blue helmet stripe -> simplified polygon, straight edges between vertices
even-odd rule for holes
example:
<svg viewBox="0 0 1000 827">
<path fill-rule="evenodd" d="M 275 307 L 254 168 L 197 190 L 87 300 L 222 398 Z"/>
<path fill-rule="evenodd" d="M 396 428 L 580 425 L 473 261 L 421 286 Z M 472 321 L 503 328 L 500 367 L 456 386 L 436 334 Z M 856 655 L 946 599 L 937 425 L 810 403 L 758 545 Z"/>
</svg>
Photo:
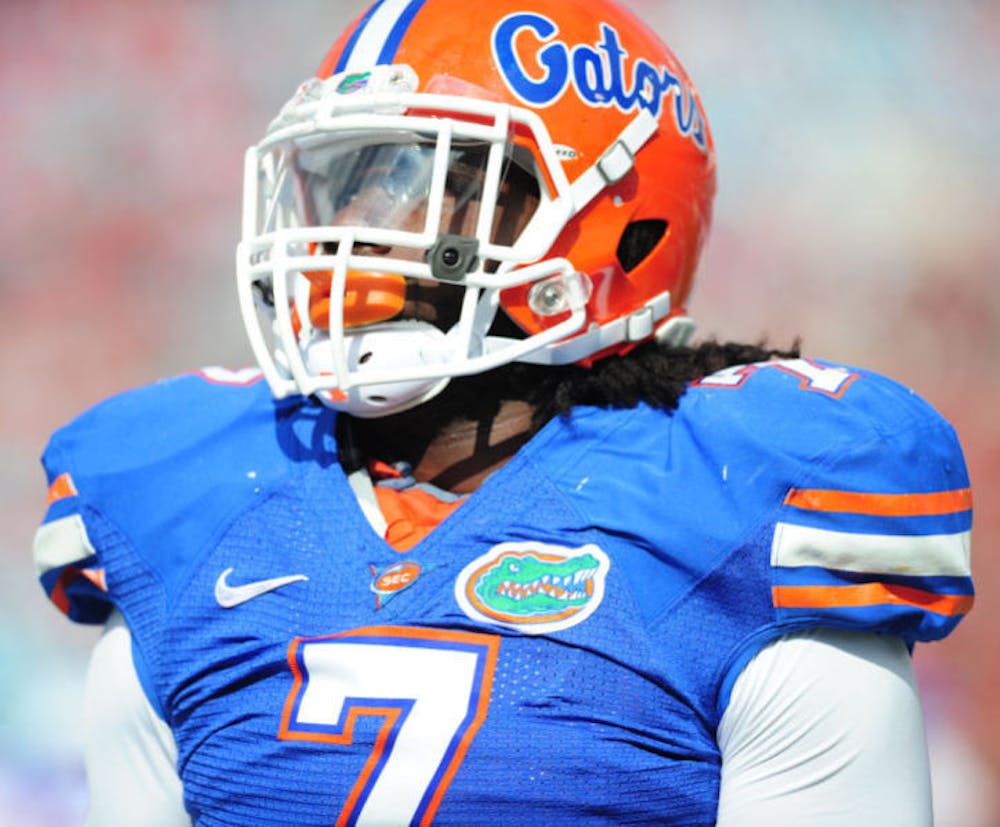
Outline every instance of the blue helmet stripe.
<svg viewBox="0 0 1000 827">
<path fill-rule="evenodd" d="M 334 69 L 334 73 L 352 70 L 364 70 L 380 64 L 392 64 L 400 45 L 415 16 L 427 0 L 380 0 L 367 11 L 346 45 Z"/>
<path fill-rule="evenodd" d="M 401 42 L 413 20 L 427 0 L 412 0 L 403 11 L 389 35 L 378 58 L 377 64 L 389 64 L 393 62 Z"/>
</svg>

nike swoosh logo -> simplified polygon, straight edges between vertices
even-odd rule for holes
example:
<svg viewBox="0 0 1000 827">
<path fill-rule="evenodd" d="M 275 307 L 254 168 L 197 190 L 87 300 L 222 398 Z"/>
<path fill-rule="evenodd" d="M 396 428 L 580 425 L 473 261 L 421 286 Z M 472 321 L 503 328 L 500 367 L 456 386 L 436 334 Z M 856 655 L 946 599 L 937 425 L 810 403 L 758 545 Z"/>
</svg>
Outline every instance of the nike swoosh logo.
<svg viewBox="0 0 1000 827">
<path fill-rule="evenodd" d="M 233 586 L 227 584 L 227 578 L 235 569 L 229 568 L 222 572 L 215 584 L 215 598 L 219 605 L 225 608 L 232 608 L 264 594 L 268 593 L 291 583 L 309 580 L 305 575 L 299 574 L 279 577 Z"/>
</svg>

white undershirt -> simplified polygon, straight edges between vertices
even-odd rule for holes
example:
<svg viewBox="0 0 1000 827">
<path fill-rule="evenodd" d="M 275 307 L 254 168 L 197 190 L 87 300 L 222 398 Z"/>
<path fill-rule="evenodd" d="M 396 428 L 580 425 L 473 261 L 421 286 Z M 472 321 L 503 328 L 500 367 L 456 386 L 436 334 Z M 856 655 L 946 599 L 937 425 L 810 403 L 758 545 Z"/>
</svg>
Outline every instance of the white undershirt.
<svg viewBox="0 0 1000 827">
<path fill-rule="evenodd" d="M 83 703 L 84 753 L 89 791 L 86 827 L 122 827 L 140 825 L 147 827 L 190 827 L 191 822 L 183 806 L 182 787 L 177 772 L 177 751 L 172 731 L 153 709 L 140 684 L 133 662 L 130 633 L 121 615 L 115 611 L 110 618 L 92 654 L 86 678 Z"/>
<path fill-rule="evenodd" d="M 914 827 L 932 824 L 930 773 L 920 700 L 909 653 L 901 639 L 881 635 L 816 629 L 787 636 L 762 649 L 738 677 L 717 734 L 723 759 L 718 824 L 727 827 L 772 827 L 776 825 Z"/>
<path fill-rule="evenodd" d="M 819 630 L 790 634 L 761 650 L 736 681 L 717 736 L 723 758 L 718 823 L 726 827 L 747 827 L 802 824 L 811 827 L 862 827 L 866 825 L 918 827 L 932 824 L 929 770 L 920 702 L 908 652 L 900 639 L 872 634 Z M 142 690 L 133 663 L 129 631 L 118 613 L 112 616 L 92 655 L 84 696 L 85 756 L 90 794 L 87 827 L 190 827 L 176 768 L 177 752 L 171 730 L 156 714 Z"/>
</svg>

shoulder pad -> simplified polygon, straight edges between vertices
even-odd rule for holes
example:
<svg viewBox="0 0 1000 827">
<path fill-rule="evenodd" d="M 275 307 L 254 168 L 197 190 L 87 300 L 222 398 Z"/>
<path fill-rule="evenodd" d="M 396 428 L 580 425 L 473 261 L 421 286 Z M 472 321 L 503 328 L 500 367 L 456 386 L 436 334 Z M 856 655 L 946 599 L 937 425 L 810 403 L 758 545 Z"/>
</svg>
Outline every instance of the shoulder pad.
<svg viewBox="0 0 1000 827">
<path fill-rule="evenodd" d="M 115 574 L 106 570 L 108 536 L 129 546 L 144 568 L 155 571 L 168 591 L 182 581 L 188 562 L 196 558 L 219 527 L 287 475 L 291 462 L 321 452 L 333 457 L 331 413 L 303 403 L 302 399 L 277 404 L 256 372 L 225 372 L 213 368 L 117 395 L 91 409 L 53 434 L 43 458 L 50 488 L 47 512 L 35 540 L 36 571 L 52 601 L 75 621 L 102 623 L 114 602 Z M 328 442 L 313 434 L 330 434 Z"/>
<path fill-rule="evenodd" d="M 759 432 L 775 451 L 773 473 L 788 470 L 771 543 L 772 599 L 780 623 L 794 625 L 828 625 L 897 634 L 910 641 L 938 639 L 948 634 L 973 605 L 973 589 L 970 571 L 971 490 L 960 445 L 952 427 L 914 392 L 874 373 L 823 362 L 799 359 L 731 369 L 697 382 L 693 392 L 701 397 L 691 416 L 723 404 L 722 420 L 744 419 L 743 434 Z"/>
</svg>

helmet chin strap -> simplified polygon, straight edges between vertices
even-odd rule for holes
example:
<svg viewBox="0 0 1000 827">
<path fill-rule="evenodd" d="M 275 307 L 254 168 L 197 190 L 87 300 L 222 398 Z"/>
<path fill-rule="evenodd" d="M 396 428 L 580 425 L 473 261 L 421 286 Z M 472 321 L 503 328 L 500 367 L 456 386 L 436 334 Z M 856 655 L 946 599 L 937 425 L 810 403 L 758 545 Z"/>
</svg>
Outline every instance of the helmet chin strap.
<svg viewBox="0 0 1000 827">
<path fill-rule="evenodd" d="M 625 176 L 634 165 L 635 154 L 653 137 L 659 127 L 658 119 L 646 109 L 642 109 L 632 120 L 598 160 L 571 184 L 574 214 L 579 213 L 602 191 L 608 186 L 615 183 Z"/>
</svg>

